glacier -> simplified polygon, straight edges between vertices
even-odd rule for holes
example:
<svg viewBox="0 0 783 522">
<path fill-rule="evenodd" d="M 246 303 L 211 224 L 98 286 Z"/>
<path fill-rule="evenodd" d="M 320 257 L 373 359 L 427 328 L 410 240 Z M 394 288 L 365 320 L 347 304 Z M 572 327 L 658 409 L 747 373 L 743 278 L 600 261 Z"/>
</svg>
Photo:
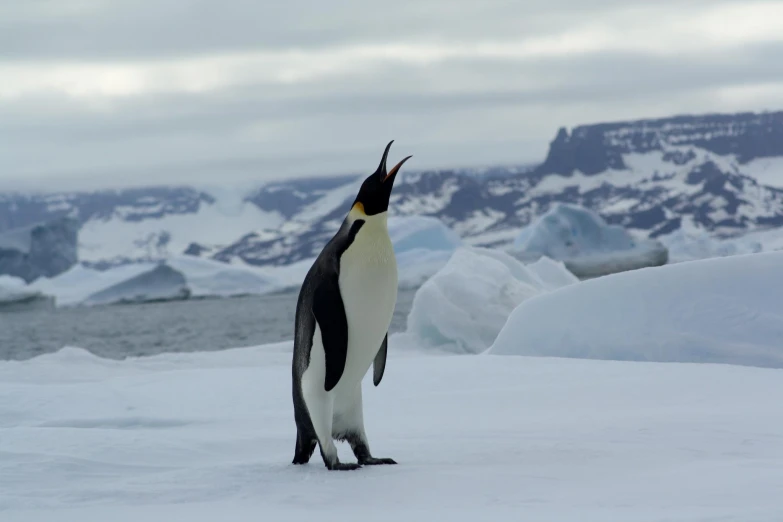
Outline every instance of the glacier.
<svg viewBox="0 0 783 522">
<path fill-rule="evenodd" d="M 556 203 L 544 214 L 520 231 L 509 251 L 516 257 L 525 261 L 532 261 L 543 256 L 562 261 L 571 272 L 582 278 L 594 277 L 622 271 L 665 264 L 668 259 L 668 250 L 659 240 L 634 237 L 621 226 L 608 224 L 596 213 L 586 208 L 574 204 Z"/>
</svg>

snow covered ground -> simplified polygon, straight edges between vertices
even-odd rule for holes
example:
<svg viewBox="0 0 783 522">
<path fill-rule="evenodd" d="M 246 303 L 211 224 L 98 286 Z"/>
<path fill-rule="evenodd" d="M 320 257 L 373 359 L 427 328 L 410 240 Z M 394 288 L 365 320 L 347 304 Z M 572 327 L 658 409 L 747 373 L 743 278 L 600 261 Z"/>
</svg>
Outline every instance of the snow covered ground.
<svg viewBox="0 0 783 522">
<path fill-rule="evenodd" d="M 396 458 L 398 466 L 367 467 L 351 472 L 328 472 L 316 454 L 308 466 L 290 465 L 295 434 L 290 401 L 290 343 L 209 353 L 166 355 L 120 362 L 100 359 L 74 347 L 23 362 L 0 362 L 0 519 L 4 522 L 85 522 L 299 520 L 419 520 L 674 521 L 778 521 L 783 519 L 783 384 L 779 371 L 735 366 L 614 362 L 524 357 L 420 355 L 398 351 L 398 338 L 392 337 L 386 375 L 378 389 L 365 381 L 365 420 L 374 454 Z M 345 444 L 338 447 L 344 461 L 353 459 Z"/>
</svg>

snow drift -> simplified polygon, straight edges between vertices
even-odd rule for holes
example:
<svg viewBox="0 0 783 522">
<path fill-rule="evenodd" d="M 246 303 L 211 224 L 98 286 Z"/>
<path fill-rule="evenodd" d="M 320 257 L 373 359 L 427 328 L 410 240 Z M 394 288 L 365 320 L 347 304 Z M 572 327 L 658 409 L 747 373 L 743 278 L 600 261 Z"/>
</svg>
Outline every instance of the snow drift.
<svg viewBox="0 0 783 522">
<path fill-rule="evenodd" d="M 445 266 L 421 286 L 415 295 L 407 323 L 407 333 L 425 345 L 463 353 L 478 353 L 489 347 L 504 324 L 510 312 L 521 302 L 534 296 L 579 281 L 560 263 L 543 257 L 528 267 L 501 251 L 471 247 L 464 247 L 457 250 Z"/>
<path fill-rule="evenodd" d="M 780 289 L 783 285 L 783 252 L 772 252 L 688 262 L 618 274 L 583 282 L 524 302 L 513 311 L 488 353 L 506 355 L 530 355 L 644 361 L 726 363 L 783 368 L 783 300 Z"/>
<path fill-rule="evenodd" d="M 544 256 L 557 260 L 561 260 L 570 271 L 579 277 L 588 278 L 642 267 L 663 265 L 667 262 L 668 254 L 666 247 L 658 240 L 633 238 L 623 227 L 608 224 L 595 212 L 577 205 L 558 203 L 533 223 L 522 229 L 510 250 L 514 256 L 524 261 L 532 261 Z"/>
</svg>

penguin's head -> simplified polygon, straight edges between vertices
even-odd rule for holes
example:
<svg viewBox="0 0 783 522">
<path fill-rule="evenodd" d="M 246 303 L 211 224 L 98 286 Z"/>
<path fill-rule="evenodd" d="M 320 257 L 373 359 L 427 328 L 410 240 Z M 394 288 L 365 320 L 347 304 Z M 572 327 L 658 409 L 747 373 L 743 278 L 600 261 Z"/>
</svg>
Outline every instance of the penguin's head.
<svg viewBox="0 0 783 522">
<path fill-rule="evenodd" d="M 385 149 L 379 165 L 376 171 L 365 179 L 355 199 L 351 209 L 352 213 L 367 216 L 373 216 L 387 212 L 390 197 L 394 181 L 401 166 L 412 156 L 408 156 L 403 159 L 389 171 L 387 173 L 386 163 L 389 150 L 393 142 L 393 140 L 388 143 Z"/>
</svg>

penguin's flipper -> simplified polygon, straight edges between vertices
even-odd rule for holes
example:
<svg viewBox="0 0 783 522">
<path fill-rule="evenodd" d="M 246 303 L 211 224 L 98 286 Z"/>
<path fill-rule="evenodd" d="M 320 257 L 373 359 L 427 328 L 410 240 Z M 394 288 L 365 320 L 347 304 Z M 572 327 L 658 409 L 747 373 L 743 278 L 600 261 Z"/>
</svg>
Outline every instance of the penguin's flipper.
<svg viewBox="0 0 783 522">
<path fill-rule="evenodd" d="M 321 281 L 314 291 L 312 309 L 316 320 L 321 331 L 322 340 L 325 354 L 325 391 L 331 391 L 338 383 L 343 373 L 347 357 L 348 339 L 348 324 L 343 302 L 340 291 L 338 280 L 338 274 L 334 273 Z"/>
<path fill-rule="evenodd" d="M 373 367 L 373 382 L 375 386 L 378 386 L 383 376 L 386 363 L 387 353 L 388 333 L 387 333 L 374 360 Z"/>
</svg>

